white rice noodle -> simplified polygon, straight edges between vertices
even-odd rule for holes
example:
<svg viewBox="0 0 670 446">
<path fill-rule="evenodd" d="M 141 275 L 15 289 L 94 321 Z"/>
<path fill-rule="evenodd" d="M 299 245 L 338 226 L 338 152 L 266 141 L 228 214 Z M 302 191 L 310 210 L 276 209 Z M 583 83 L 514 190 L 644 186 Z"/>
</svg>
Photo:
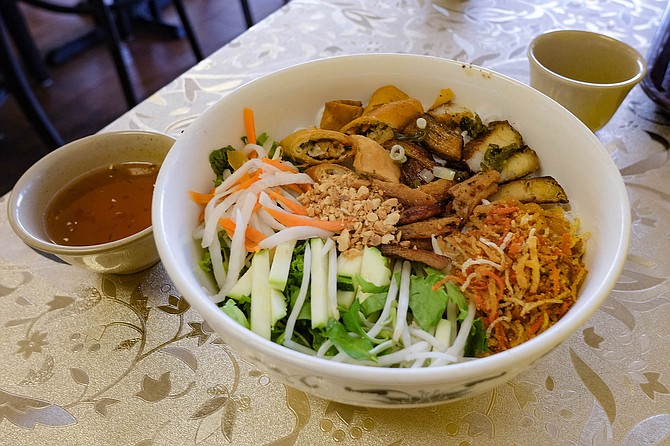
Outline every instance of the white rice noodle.
<svg viewBox="0 0 670 446">
<path fill-rule="evenodd" d="M 388 323 L 388 320 L 392 304 L 397 299 L 398 289 L 398 284 L 396 280 L 396 274 L 401 270 L 401 261 L 396 261 L 393 268 L 393 272 L 391 276 L 391 281 L 387 295 L 386 301 L 382 311 L 378 319 L 372 327 L 367 333 L 370 338 L 374 339 Z"/>
<path fill-rule="evenodd" d="M 397 343 L 406 327 L 406 319 L 408 310 L 409 302 L 410 275 L 411 271 L 411 264 L 407 261 L 403 261 L 401 275 L 401 279 L 399 291 L 398 304 L 396 322 L 393 333 L 392 338 Z"/>
<path fill-rule="evenodd" d="M 263 164 L 261 160 L 254 158 L 246 162 L 236 170 L 218 186 L 215 191 L 215 194 L 219 194 L 223 193 L 229 189 L 241 178 L 249 171 L 255 168 L 260 168 Z"/>
<path fill-rule="evenodd" d="M 212 265 L 213 274 L 219 289 L 222 287 L 226 279 L 226 272 L 224 268 L 224 264 L 219 238 L 215 237 L 212 243 L 207 248 L 210 254 Z M 213 296 L 213 302 L 218 303 L 225 299 L 225 295 L 216 294 L 218 295 Z"/>
<path fill-rule="evenodd" d="M 281 147 L 282 146 L 277 146 L 274 153 L 272 157 L 273 160 L 278 160 L 282 157 L 282 153 L 283 151 Z"/>
<path fill-rule="evenodd" d="M 283 344 L 287 346 L 287 342 L 291 341 L 297 318 L 304 304 L 308 291 L 310 280 L 310 268 L 305 268 L 299 292 L 295 303 L 287 320 Z M 304 265 L 311 265 L 311 251 L 310 246 L 308 243 L 305 248 L 304 257 Z"/>
<path fill-rule="evenodd" d="M 487 259 L 467 259 L 461 266 L 461 272 L 465 275 L 468 268 L 473 265 L 486 265 L 491 266 L 497 270 L 501 270 L 502 266 L 497 263 Z"/>
<path fill-rule="evenodd" d="M 436 254 L 440 255 L 444 255 L 444 254 L 435 236 L 433 235 L 431 235 L 431 242 L 433 250 Z"/>
<path fill-rule="evenodd" d="M 412 345 L 413 343 L 409 330 L 409 328 L 405 322 L 401 335 L 402 342 L 403 346 L 408 347 Z"/>
<path fill-rule="evenodd" d="M 460 361 L 456 356 L 444 352 L 434 351 L 430 351 L 428 352 L 418 352 L 408 355 L 408 359 L 413 359 L 418 362 L 420 361 L 421 364 L 425 363 L 425 361 L 430 360 L 431 362 L 428 366 L 443 365 Z"/>
<path fill-rule="evenodd" d="M 455 340 L 451 347 L 447 351 L 447 353 L 455 354 L 459 357 L 463 357 L 465 345 L 473 324 L 476 310 L 475 305 L 473 301 L 469 301 L 468 308 L 468 312 L 461 324 Z"/>
<path fill-rule="evenodd" d="M 457 319 L 460 312 L 459 308 L 457 304 L 453 302 L 448 302 L 447 307 L 447 318 L 451 323 L 450 341 L 456 339 L 458 326 L 457 325 Z"/>
<path fill-rule="evenodd" d="M 272 227 L 271 227 L 261 220 L 257 212 L 251 214 L 251 216 L 249 221 L 249 225 L 262 233 L 266 236 L 271 236 L 275 234 L 275 232 Z"/>
<path fill-rule="evenodd" d="M 331 238 L 327 238 L 324 243 L 324 245 L 322 248 L 322 254 L 323 256 L 328 255 L 330 251 L 335 245 L 334 240 Z"/>
<path fill-rule="evenodd" d="M 260 192 L 258 198 L 259 203 L 263 206 L 266 207 L 276 210 L 284 212 L 284 210 L 276 204 L 276 202 L 269 197 L 266 192 Z"/>
<path fill-rule="evenodd" d="M 377 354 L 393 346 L 394 344 L 392 340 L 386 340 L 373 348 L 368 352 L 371 354 Z"/>
<path fill-rule="evenodd" d="M 501 264 L 500 262 L 501 269 L 504 268 L 505 264 L 505 254 L 502 247 L 499 246 L 493 242 L 483 237 L 480 237 L 479 241 L 487 246 L 488 246 L 497 251 L 501 259 Z M 510 235 L 509 232 L 508 235 Z"/>
<path fill-rule="evenodd" d="M 304 346 L 292 340 L 285 340 L 283 344 L 285 346 L 291 349 L 311 356 L 315 356 L 317 354 L 314 350 Z"/>
<path fill-rule="evenodd" d="M 324 358 L 327 352 L 334 344 L 330 340 L 326 340 L 317 351 L 316 354 L 319 358 L 320 357 Z"/>
<path fill-rule="evenodd" d="M 331 317 L 336 320 L 340 317 L 338 309 L 337 298 L 337 248 L 332 238 L 328 238 L 325 245 L 328 245 L 328 242 L 332 242 L 328 249 L 328 294 L 330 314 Z"/>
<path fill-rule="evenodd" d="M 448 347 L 441 342 L 431 334 L 422 329 L 417 327 L 409 326 L 408 328 L 411 335 L 416 338 L 426 341 L 430 343 L 433 350 L 440 352 L 444 352 Z"/>
<path fill-rule="evenodd" d="M 194 229 L 192 235 L 193 239 L 198 240 L 202 239 L 202 238 L 204 231 L 205 226 L 204 221 L 203 221 Z"/>
<path fill-rule="evenodd" d="M 257 184 L 261 183 L 266 185 L 261 190 L 272 187 L 282 186 L 292 184 L 313 184 L 314 182 L 309 175 L 302 173 L 285 172 L 277 170 L 271 174 L 267 173 L 261 174 L 261 179 L 249 187 L 251 188 L 258 189 Z"/>
<path fill-rule="evenodd" d="M 287 228 L 286 226 L 279 222 L 262 208 L 257 210 L 255 214 L 258 216 L 259 220 L 265 224 L 269 227 L 276 231 L 279 231 Z"/>
<path fill-rule="evenodd" d="M 501 250 L 505 251 L 503 250 L 506 248 L 508 243 L 509 243 L 513 236 L 513 233 L 509 232 L 508 232 L 504 238 L 503 241 L 500 246 Z"/>
<path fill-rule="evenodd" d="M 225 296 L 235 284 L 239 278 L 239 274 L 243 266 L 247 254 L 245 246 L 245 236 L 246 230 L 251 214 L 256 203 L 256 196 L 252 194 L 245 194 L 241 209 L 237 209 L 235 219 L 235 230 L 231 242 L 229 265 L 226 280 L 219 294 Z"/>
<path fill-rule="evenodd" d="M 225 216 L 229 216 L 231 208 L 238 202 L 245 191 L 237 191 L 227 197 L 221 202 L 211 207 L 208 206 L 216 200 L 211 200 L 206 207 L 204 212 L 205 218 L 205 226 L 201 243 L 201 246 L 204 248 L 210 245 L 217 234 L 219 230 L 219 219 Z"/>
<path fill-rule="evenodd" d="M 294 226 L 279 231 L 263 240 L 257 245 L 262 249 L 270 249 L 275 247 L 281 243 L 292 240 L 305 240 L 317 237 L 325 238 L 333 236 L 333 232 L 310 226 Z"/>
<path fill-rule="evenodd" d="M 287 190 L 282 187 L 279 190 L 282 196 L 283 196 L 289 200 L 297 204 L 302 205 L 296 197 Z"/>
<path fill-rule="evenodd" d="M 378 365 L 385 367 L 398 364 L 412 360 L 411 359 L 411 354 L 418 352 L 428 352 L 431 347 L 429 343 L 425 341 L 419 341 L 411 346 L 389 354 L 378 357 Z"/>
<path fill-rule="evenodd" d="M 262 158 L 267 157 L 267 151 L 264 147 L 257 144 L 246 144 L 241 150 L 244 154 L 248 156 L 251 152 L 255 150 L 258 155 L 258 158 Z"/>
</svg>

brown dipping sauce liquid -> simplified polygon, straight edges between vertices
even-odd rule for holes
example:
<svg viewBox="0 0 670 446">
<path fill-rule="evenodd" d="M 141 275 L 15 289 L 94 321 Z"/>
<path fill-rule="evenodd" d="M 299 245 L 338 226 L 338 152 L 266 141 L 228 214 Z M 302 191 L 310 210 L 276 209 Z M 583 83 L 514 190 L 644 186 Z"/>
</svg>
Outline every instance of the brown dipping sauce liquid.
<svg viewBox="0 0 670 446">
<path fill-rule="evenodd" d="M 159 167 L 153 163 L 130 162 L 112 165 L 94 170 L 74 180 L 57 193 L 48 205 L 45 214 L 45 230 L 48 237 L 56 244 L 75 246 L 97 245 L 121 239 L 141 231 L 151 225 L 151 204 L 153 190 Z"/>
</svg>

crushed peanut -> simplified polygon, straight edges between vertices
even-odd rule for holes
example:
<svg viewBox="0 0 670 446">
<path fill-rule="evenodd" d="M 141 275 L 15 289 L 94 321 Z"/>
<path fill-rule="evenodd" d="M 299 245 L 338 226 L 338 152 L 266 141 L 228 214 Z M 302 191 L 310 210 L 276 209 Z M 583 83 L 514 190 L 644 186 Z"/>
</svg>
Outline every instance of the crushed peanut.
<svg viewBox="0 0 670 446">
<path fill-rule="evenodd" d="M 378 246 L 384 244 L 396 243 L 401 239 L 395 225 L 399 221 L 402 206 L 396 198 L 385 199 L 382 192 L 368 184 L 361 184 L 361 179 L 353 175 L 334 175 L 314 184 L 312 188 L 297 198 L 306 208 L 309 216 L 331 221 L 338 220 L 351 220 L 349 227 L 334 237 L 339 251 L 344 253 L 361 250 L 366 246 Z"/>
</svg>

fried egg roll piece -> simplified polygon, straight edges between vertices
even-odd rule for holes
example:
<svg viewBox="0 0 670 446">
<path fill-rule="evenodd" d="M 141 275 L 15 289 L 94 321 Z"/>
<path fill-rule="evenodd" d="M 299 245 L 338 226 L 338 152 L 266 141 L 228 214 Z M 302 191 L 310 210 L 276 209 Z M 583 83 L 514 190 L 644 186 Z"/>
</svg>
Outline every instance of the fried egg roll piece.
<svg viewBox="0 0 670 446">
<path fill-rule="evenodd" d="M 403 100 L 410 98 L 404 91 L 393 85 L 387 85 L 381 87 L 374 91 L 368 103 L 365 108 L 364 113 L 368 114 L 382 105 L 392 102 Z"/>
<path fill-rule="evenodd" d="M 322 163 L 340 163 L 352 158 L 355 153 L 355 144 L 351 136 L 345 134 L 337 131 L 313 128 L 309 128 L 296 131 L 283 139 L 280 144 L 285 154 L 294 161 L 297 165 L 314 165 Z"/>
<path fill-rule="evenodd" d="M 343 100 L 326 101 L 320 124 L 320 128 L 322 129 L 338 131 L 347 124 L 363 114 L 363 107 L 361 101 Z"/>
<path fill-rule="evenodd" d="M 340 130 L 344 133 L 352 135 L 356 134 L 365 136 L 381 144 L 394 137 L 396 131 L 400 131 L 423 114 L 423 106 L 419 100 L 412 98 L 391 102 L 380 106 L 376 109 L 369 113 L 365 113 L 345 126 Z"/>
</svg>

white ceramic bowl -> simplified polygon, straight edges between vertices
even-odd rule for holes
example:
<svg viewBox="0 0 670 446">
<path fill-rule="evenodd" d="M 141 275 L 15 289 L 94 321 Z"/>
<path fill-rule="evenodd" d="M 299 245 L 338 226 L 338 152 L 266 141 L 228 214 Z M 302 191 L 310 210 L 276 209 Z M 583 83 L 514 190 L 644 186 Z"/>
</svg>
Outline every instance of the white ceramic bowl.
<svg viewBox="0 0 670 446">
<path fill-rule="evenodd" d="M 120 131 L 91 135 L 69 143 L 48 154 L 28 169 L 13 188 L 8 205 L 9 222 L 14 231 L 25 243 L 39 251 L 54 255 L 68 263 L 98 273 L 109 273 L 126 274 L 143 270 L 159 261 L 151 226 L 135 234 L 113 242 L 89 246 L 66 246 L 53 243 L 47 236 L 44 229 L 44 211 L 51 198 L 67 184 L 88 171 L 114 163 L 131 162 L 149 162 L 160 165 L 174 143 L 174 138 L 160 133 L 145 131 Z"/>
<path fill-rule="evenodd" d="M 215 104 L 194 122 L 179 139 L 165 161 L 157 182 L 153 204 L 153 218 L 156 241 L 163 264 L 177 288 L 223 339 L 242 355 L 285 384 L 328 399 L 355 405 L 378 407 L 417 406 L 445 402 L 472 396 L 504 383 L 530 367 L 582 326 L 607 298 L 623 266 L 629 242 L 630 218 L 627 196 L 621 176 L 608 154 L 591 131 L 569 112 L 552 100 L 524 84 L 484 69 L 449 60 L 415 55 L 376 54 L 335 57 L 295 66 L 269 75 L 244 85 Z M 590 232 L 585 260 L 590 271 L 575 305 L 559 322 L 536 338 L 502 353 L 464 363 L 424 369 L 386 369 L 335 363 L 301 354 L 266 340 L 237 324 L 210 301 L 205 280 L 197 267 L 198 249 L 191 235 L 197 223 L 200 208 L 189 199 L 188 190 L 207 191 L 213 183 L 207 155 L 213 150 L 228 144 L 236 145 L 244 133 L 242 109 L 247 106 L 254 110 L 257 130 L 279 139 L 298 128 L 317 124 L 324 101 L 336 99 L 357 99 L 365 102 L 375 89 L 386 84 L 394 84 L 429 106 L 441 88 L 449 87 L 456 93 L 456 101 L 489 118 L 496 116 L 507 120 L 520 131 L 526 143 L 537 151 L 542 163 L 542 173 L 554 176 L 565 188 L 584 231 Z"/>
</svg>

